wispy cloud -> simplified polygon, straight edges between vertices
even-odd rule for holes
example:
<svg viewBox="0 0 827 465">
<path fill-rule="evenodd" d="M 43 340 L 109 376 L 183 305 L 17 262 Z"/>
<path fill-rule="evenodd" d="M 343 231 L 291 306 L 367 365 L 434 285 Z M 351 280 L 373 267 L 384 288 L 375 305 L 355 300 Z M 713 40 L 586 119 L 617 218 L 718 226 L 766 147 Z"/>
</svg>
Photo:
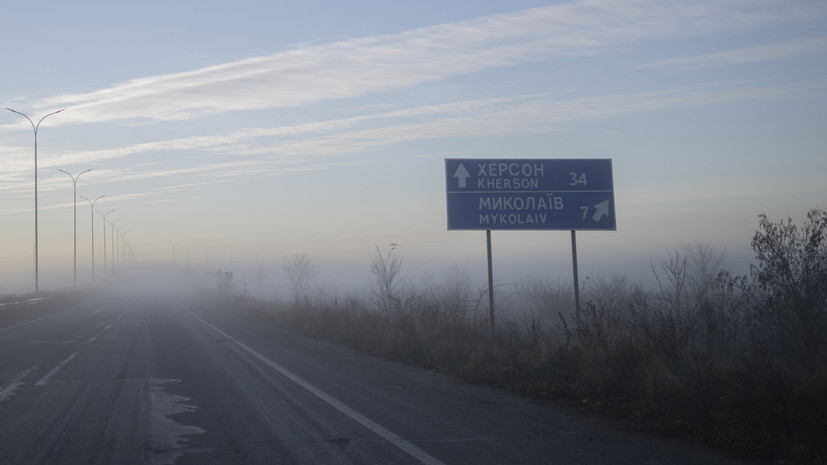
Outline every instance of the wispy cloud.
<svg viewBox="0 0 827 465">
<path fill-rule="evenodd" d="M 105 154 L 136 154 L 146 150 L 161 151 L 191 150 L 195 146 L 204 151 L 234 156 L 234 160 L 220 156 L 216 162 L 172 170 L 148 170 L 142 173 L 125 175 L 128 179 L 185 174 L 220 172 L 228 176 L 244 173 L 289 169 L 317 164 L 323 159 L 363 152 L 375 147 L 433 138 L 538 133 L 564 130 L 571 124 L 592 120 L 676 108 L 742 100 L 775 98 L 796 93 L 796 89 L 784 87 L 757 87 L 739 83 L 722 83 L 656 91 L 563 100 L 534 94 L 503 99 L 465 101 L 337 120 L 331 120 L 287 127 L 250 129 L 206 138 L 186 138 L 120 148 L 113 151 L 101 151 Z M 416 118 L 424 112 L 431 116 L 426 119 Z M 85 152 L 86 156 L 95 157 L 95 153 Z M 284 134 L 294 135 L 291 141 Z"/>
<path fill-rule="evenodd" d="M 293 170 L 308 166 L 325 166 L 331 163 L 343 163 L 324 159 L 363 152 L 372 148 L 411 141 L 447 137 L 458 138 L 479 136 L 536 133 L 566 130 L 572 123 L 667 109 L 743 100 L 800 95 L 804 90 L 782 86 L 752 86 L 746 83 L 726 82 L 638 93 L 609 95 L 563 100 L 551 95 L 533 94 L 452 102 L 274 128 L 251 128 L 206 136 L 193 136 L 103 149 L 61 153 L 41 160 L 41 168 L 77 165 L 105 165 L 119 159 L 142 154 L 158 153 L 169 159 L 176 153 L 202 153 L 196 166 L 179 157 L 174 167 L 159 161 L 148 165 L 131 163 L 129 169 L 96 170 L 94 178 L 128 180 L 194 175 L 230 177 L 244 174 Z M 10 182 L 2 187 L 6 190 L 29 190 L 27 177 L 32 168 L 28 162 L 7 164 L 5 175 Z"/>
<path fill-rule="evenodd" d="M 204 199 L 204 196 L 191 196 L 189 197 L 179 197 L 169 198 L 169 197 L 153 200 L 145 202 L 146 204 L 151 205 L 173 203 L 182 203 L 189 202 L 195 200 L 200 200 Z"/>
<path fill-rule="evenodd" d="M 169 186 L 162 187 L 158 190 L 167 191 L 182 191 L 205 186 L 222 183 L 226 183 L 228 180 L 213 180 L 209 181 L 193 183 L 188 183 L 180 184 Z"/>
<path fill-rule="evenodd" d="M 55 124 L 86 123 L 122 120 L 185 120 L 228 111 L 296 107 L 332 99 L 348 98 L 440 80 L 454 76 L 523 63 L 597 54 L 629 43 L 761 26 L 778 22 L 803 20 L 825 11 L 821 4 L 772 0 L 758 2 L 705 0 L 682 2 L 659 0 L 638 0 L 623 2 L 607 0 L 585 0 L 418 29 L 396 34 L 359 38 L 321 45 L 305 45 L 274 54 L 178 73 L 141 78 L 87 93 L 60 95 L 34 102 L 37 108 L 69 107 L 72 111 Z"/>
<path fill-rule="evenodd" d="M 703 68 L 752 63 L 791 58 L 804 55 L 821 54 L 827 52 L 827 36 L 820 36 L 811 38 L 796 39 L 759 46 L 726 51 L 689 57 L 669 59 L 641 65 L 640 68 L 664 67 L 697 68 Z"/>
<path fill-rule="evenodd" d="M 547 95 L 520 96 L 509 99 L 496 99 L 450 104 L 428 107 L 428 112 L 440 111 L 427 120 L 391 118 L 382 122 L 382 115 L 374 115 L 369 126 L 347 126 L 347 130 L 335 131 L 314 137 L 304 137 L 297 140 L 268 143 L 243 141 L 231 136 L 232 141 L 243 143 L 220 145 L 219 150 L 254 157 L 270 155 L 272 159 L 285 160 L 312 157 L 328 157 L 359 153 L 374 147 L 432 138 L 456 138 L 492 135 L 543 133 L 566 130 L 571 124 L 603 118 L 615 117 L 667 109 L 755 99 L 774 98 L 797 93 L 796 89 L 784 87 L 757 87 L 739 83 L 720 83 L 681 88 L 629 94 L 610 95 L 566 100 L 559 100 Z M 249 130 L 248 135 L 266 138 L 269 130 L 264 129 L 259 132 Z M 331 121 L 328 127 L 336 127 L 338 122 Z M 410 114 L 418 114 L 415 108 Z M 394 111 L 386 115 L 398 115 Z"/>
<path fill-rule="evenodd" d="M 139 193 L 135 193 L 107 196 L 96 204 L 96 209 L 100 208 L 105 210 L 105 205 L 136 199 L 143 198 L 153 194 L 145 191 Z M 52 202 L 48 203 L 41 203 L 38 207 L 38 211 L 45 211 L 63 209 L 74 206 L 74 202 Z M 33 204 L 2 211 L 3 213 L 14 214 L 33 212 L 34 208 Z M 81 199 L 77 205 L 83 207 L 83 202 Z"/>
<path fill-rule="evenodd" d="M 92 165 L 147 153 L 164 153 L 168 159 L 177 152 L 188 153 L 195 151 L 203 153 L 196 165 L 180 159 L 174 166 L 159 162 L 132 165 L 127 169 L 97 170 L 87 181 L 98 182 L 102 179 L 124 181 L 169 178 L 188 180 L 178 185 L 192 186 L 247 174 L 276 174 L 299 170 L 314 170 L 362 162 L 342 157 L 365 152 L 377 147 L 428 139 L 540 133 L 566 130 L 580 122 L 685 107 L 744 100 L 774 98 L 800 94 L 805 90 L 781 86 L 754 86 L 737 81 L 645 92 L 609 95 L 563 100 L 548 94 L 535 94 L 452 102 L 274 128 L 250 128 L 222 134 L 188 137 L 89 151 L 63 153 L 40 162 L 43 168 L 75 164 Z M 11 182 L 2 187 L 9 192 L 27 193 L 30 189 L 28 180 L 24 180 L 31 167 L 25 164 L 7 173 Z M 43 187 L 47 190 L 51 185 L 47 177 Z"/>
</svg>

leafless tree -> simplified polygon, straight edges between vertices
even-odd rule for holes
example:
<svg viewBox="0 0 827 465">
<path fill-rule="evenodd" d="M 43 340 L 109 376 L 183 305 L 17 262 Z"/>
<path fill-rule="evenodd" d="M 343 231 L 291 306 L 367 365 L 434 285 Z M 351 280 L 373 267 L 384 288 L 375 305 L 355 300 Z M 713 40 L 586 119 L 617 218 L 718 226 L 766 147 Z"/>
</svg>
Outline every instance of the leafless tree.
<svg viewBox="0 0 827 465">
<path fill-rule="evenodd" d="M 289 284 L 294 301 L 298 303 L 301 297 L 305 296 L 314 278 L 314 266 L 309 255 L 305 252 L 300 254 L 290 255 L 285 255 L 283 261 L 283 269 Z"/>
<path fill-rule="evenodd" d="M 372 265 L 371 270 L 373 275 L 372 286 L 372 290 L 380 311 L 384 312 L 388 312 L 398 304 L 400 300 L 398 294 L 400 283 L 400 275 L 403 263 L 403 258 L 395 252 L 396 247 L 393 247 L 384 255 L 378 245 L 376 247 L 376 254 L 372 259 Z"/>
</svg>

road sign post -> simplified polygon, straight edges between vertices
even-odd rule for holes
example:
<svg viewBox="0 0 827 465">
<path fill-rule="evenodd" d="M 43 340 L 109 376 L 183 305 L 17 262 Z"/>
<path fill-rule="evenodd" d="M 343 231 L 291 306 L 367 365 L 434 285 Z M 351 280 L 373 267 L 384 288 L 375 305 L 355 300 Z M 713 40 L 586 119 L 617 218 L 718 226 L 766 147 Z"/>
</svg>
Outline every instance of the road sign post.
<svg viewBox="0 0 827 465">
<path fill-rule="evenodd" d="M 493 276 L 491 269 L 490 230 L 571 230 L 576 313 L 579 322 L 579 295 L 575 230 L 616 230 L 612 166 L 612 159 L 445 159 L 448 230 L 486 230 L 488 246 L 490 318 L 494 337 Z"/>
</svg>

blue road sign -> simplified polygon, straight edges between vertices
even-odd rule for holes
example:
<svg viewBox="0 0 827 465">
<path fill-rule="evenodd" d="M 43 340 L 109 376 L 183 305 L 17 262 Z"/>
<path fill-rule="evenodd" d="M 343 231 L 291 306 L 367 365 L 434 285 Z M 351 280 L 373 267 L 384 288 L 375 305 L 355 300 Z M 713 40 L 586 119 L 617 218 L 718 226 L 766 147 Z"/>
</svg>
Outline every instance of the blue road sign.
<svg viewBox="0 0 827 465">
<path fill-rule="evenodd" d="M 616 230 L 615 210 L 611 159 L 445 159 L 446 174 L 448 230 Z"/>
</svg>

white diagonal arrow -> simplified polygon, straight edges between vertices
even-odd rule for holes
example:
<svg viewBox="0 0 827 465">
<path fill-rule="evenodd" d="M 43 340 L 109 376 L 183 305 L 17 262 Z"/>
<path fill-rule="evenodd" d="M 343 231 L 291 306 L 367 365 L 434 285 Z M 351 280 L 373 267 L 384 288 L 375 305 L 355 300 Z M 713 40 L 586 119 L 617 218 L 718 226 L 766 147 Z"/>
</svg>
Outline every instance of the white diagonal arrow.
<svg viewBox="0 0 827 465">
<path fill-rule="evenodd" d="M 470 174 L 461 162 L 452 177 L 458 178 L 458 188 L 465 188 L 467 179 L 470 175 Z"/>
<path fill-rule="evenodd" d="M 609 201 L 607 200 L 596 204 L 593 208 L 597 209 L 592 218 L 595 222 L 599 222 L 602 217 L 609 215 Z"/>
</svg>

